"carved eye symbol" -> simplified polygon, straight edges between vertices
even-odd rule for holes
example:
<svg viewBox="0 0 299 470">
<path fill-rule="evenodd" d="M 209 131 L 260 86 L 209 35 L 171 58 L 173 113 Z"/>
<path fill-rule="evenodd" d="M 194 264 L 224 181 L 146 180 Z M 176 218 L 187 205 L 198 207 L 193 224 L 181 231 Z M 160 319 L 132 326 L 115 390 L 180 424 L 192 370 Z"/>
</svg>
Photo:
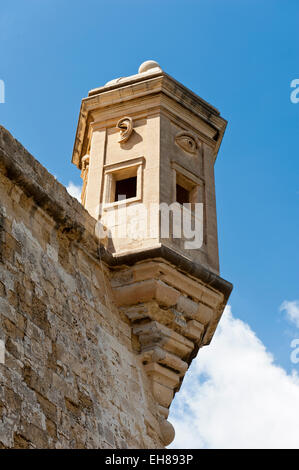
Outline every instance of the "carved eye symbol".
<svg viewBox="0 0 299 470">
<path fill-rule="evenodd" d="M 195 154 L 197 152 L 198 146 L 196 140 L 191 134 L 187 133 L 182 133 L 178 135 L 177 135 L 175 140 L 178 145 L 185 151 L 191 154 Z"/>
</svg>

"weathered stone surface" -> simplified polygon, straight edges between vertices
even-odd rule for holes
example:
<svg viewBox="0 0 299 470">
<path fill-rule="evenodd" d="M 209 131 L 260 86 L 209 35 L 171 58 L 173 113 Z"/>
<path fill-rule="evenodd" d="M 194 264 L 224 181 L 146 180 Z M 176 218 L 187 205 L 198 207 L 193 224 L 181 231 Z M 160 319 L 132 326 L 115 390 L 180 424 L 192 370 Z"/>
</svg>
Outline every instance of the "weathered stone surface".
<svg viewBox="0 0 299 470">
<path fill-rule="evenodd" d="M 95 222 L 78 202 L 4 129 L 0 127 L 0 338 L 5 344 L 5 363 L 0 365 L 0 446 L 4 448 L 153 448 L 165 446 L 160 426 L 149 427 L 148 422 L 158 422 L 160 415 L 149 388 L 148 379 L 133 349 L 131 341 L 131 329 L 122 318 L 112 299 L 107 268 L 100 263 L 97 253 L 98 247 L 94 232 Z"/>
</svg>

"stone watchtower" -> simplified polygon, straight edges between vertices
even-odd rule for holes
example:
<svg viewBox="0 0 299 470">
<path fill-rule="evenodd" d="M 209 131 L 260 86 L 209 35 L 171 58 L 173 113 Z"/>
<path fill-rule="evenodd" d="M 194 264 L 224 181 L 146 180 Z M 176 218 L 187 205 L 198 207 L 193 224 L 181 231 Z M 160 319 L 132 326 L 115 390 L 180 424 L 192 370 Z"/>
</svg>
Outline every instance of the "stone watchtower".
<svg viewBox="0 0 299 470">
<path fill-rule="evenodd" d="M 164 72 L 156 62 L 150 61 L 141 65 L 138 75 L 114 80 L 92 91 L 82 102 L 72 161 L 82 171 L 82 205 L 5 129 L 0 125 L 0 448 L 162 448 L 174 439 L 174 429 L 168 421 L 169 406 L 199 348 L 210 343 L 232 288 L 219 274 L 214 175 L 214 164 L 226 125 L 218 111 Z"/>
<path fill-rule="evenodd" d="M 114 298 L 122 318 L 131 328 L 132 347 L 139 359 L 140 366 L 146 373 L 151 393 L 155 403 L 163 444 L 168 445 L 174 437 L 173 428 L 167 420 L 169 408 L 175 393 L 179 388 L 190 363 L 200 348 L 210 343 L 232 288 L 231 284 L 219 277 L 219 271 L 214 173 L 214 165 L 227 123 L 220 115 L 219 111 L 161 70 L 160 65 L 153 61 L 147 61 L 140 66 L 138 74 L 110 81 L 105 86 L 91 90 L 82 101 L 72 161 L 80 169 L 83 180 L 82 203 L 92 217 L 99 221 L 97 231 L 102 243 L 99 252 L 101 259 L 109 268 Z"/>
</svg>

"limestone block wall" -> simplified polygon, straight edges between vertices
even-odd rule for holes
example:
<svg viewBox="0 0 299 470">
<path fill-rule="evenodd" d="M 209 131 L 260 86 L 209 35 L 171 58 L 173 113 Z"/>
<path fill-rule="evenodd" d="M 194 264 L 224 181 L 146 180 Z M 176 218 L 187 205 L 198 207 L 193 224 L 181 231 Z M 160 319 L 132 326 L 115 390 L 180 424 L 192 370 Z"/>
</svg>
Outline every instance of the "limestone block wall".
<svg viewBox="0 0 299 470">
<path fill-rule="evenodd" d="M 94 235 L 95 221 L 85 210 L 4 128 L 0 127 L 0 340 L 5 347 L 5 363 L 0 363 L 0 448 L 152 448 L 163 447 L 158 423 L 157 408 L 150 390 L 148 379 L 138 357 L 132 349 L 131 328 L 126 317 L 114 306 L 108 272 L 98 256 L 98 243 Z"/>
</svg>

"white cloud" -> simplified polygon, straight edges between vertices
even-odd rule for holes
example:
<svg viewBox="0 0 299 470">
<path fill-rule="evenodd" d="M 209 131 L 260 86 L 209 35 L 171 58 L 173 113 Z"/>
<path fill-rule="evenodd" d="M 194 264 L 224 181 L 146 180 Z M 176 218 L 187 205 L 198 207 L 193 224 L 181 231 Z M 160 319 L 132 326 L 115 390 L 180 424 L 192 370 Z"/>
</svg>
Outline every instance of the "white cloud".
<svg viewBox="0 0 299 470">
<path fill-rule="evenodd" d="M 280 307 L 280 311 L 285 311 L 288 319 L 293 323 L 295 324 L 298 329 L 299 327 L 299 301 L 284 301 Z"/>
<path fill-rule="evenodd" d="M 230 307 L 227 307 L 211 344 L 199 352 L 185 378 L 182 388 L 175 398 L 169 418 L 176 428 L 176 439 L 170 447 L 183 448 L 299 448 L 298 422 L 299 410 L 299 379 L 295 370 L 291 376 L 282 368 L 274 364 L 273 357 L 246 323 L 233 317 Z"/>
<path fill-rule="evenodd" d="M 74 197 L 80 202 L 81 202 L 81 193 L 82 187 L 80 186 L 75 185 L 71 180 L 66 188 L 70 195 Z"/>
</svg>

